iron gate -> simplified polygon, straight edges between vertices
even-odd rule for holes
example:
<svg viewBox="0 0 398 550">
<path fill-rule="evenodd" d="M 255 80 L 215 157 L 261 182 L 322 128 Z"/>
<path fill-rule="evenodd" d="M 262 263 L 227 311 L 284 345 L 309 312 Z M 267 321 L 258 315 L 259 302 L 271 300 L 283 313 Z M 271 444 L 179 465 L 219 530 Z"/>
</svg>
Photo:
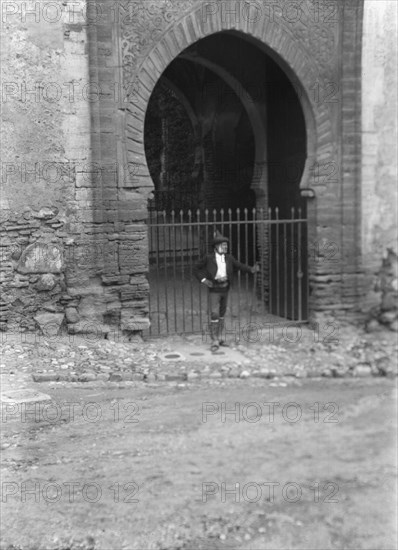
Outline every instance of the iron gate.
<svg viewBox="0 0 398 550">
<path fill-rule="evenodd" d="M 295 321 L 305 321 L 307 317 L 307 223 L 300 209 L 291 208 L 290 219 L 279 219 L 279 209 L 245 209 L 228 210 L 166 211 L 150 210 L 148 222 L 149 242 L 149 265 L 150 301 L 149 305 L 151 325 L 147 335 L 157 336 L 175 333 L 192 333 L 201 332 L 207 324 L 207 288 L 200 284 L 194 276 L 194 264 L 204 255 L 212 251 L 211 243 L 214 231 L 218 230 L 230 240 L 229 250 L 238 261 L 251 265 L 257 263 L 261 270 L 255 275 L 237 272 L 230 291 L 226 322 L 244 324 L 267 314 Z"/>
</svg>

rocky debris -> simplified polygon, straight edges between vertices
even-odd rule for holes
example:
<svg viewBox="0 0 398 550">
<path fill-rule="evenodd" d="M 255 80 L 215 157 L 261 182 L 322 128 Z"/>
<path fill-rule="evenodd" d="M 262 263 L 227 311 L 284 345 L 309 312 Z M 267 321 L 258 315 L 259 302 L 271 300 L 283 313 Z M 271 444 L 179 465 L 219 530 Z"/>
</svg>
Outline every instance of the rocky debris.
<svg viewBox="0 0 398 550">
<path fill-rule="evenodd" d="M 245 383 L 256 383 L 256 379 L 263 379 L 266 384 L 289 385 L 300 384 L 300 379 L 326 377 L 332 378 L 382 376 L 392 377 L 397 375 L 397 345 L 394 339 L 395 333 L 385 330 L 376 339 L 369 334 L 348 328 L 343 332 L 345 339 L 331 348 L 328 342 L 309 343 L 304 340 L 293 344 L 281 341 L 273 343 L 239 345 L 239 350 L 245 358 L 240 363 L 231 361 L 221 362 L 201 361 L 191 359 L 166 361 L 161 358 L 166 352 L 178 351 L 178 339 L 171 338 L 146 341 L 137 338 L 135 342 L 109 340 L 102 338 L 91 339 L 80 336 L 56 334 L 64 314 L 45 313 L 42 321 L 44 331 L 48 330 L 48 324 L 53 322 L 55 316 L 59 316 L 52 335 L 46 332 L 44 336 L 28 333 L 8 339 L 8 334 L 3 332 L 3 374 L 14 372 L 15 379 L 22 373 L 30 373 L 36 382 L 100 384 L 118 387 L 122 384 L 165 382 L 173 384 L 192 383 L 205 379 L 216 384 L 238 379 Z"/>
</svg>

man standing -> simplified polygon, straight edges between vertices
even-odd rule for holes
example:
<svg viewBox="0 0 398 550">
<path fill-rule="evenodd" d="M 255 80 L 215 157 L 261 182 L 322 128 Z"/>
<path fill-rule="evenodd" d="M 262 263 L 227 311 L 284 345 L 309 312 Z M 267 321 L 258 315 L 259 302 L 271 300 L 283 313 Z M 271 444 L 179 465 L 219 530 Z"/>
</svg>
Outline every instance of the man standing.
<svg viewBox="0 0 398 550">
<path fill-rule="evenodd" d="M 226 342 L 221 339 L 224 328 L 224 317 L 226 312 L 229 288 L 232 282 L 233 274 L 234 269 L 249 273 L 254 273 L 260 270 L 258 265 L 251 267 L 241 263 L 235 259 L 232 255 L 227 253 L 228 249 L 229 239 L 223 236 L 217 231 L 212 242 L 215 251 L 211 254 L 207 255 L 199 261 L 195 267 L 195 275 L 200 282 L 209 288 L 209 307 L 211 347 L 211 351 L 214 352 L 218 350 L 220 345 L 227 346 Z"/>
</svg>

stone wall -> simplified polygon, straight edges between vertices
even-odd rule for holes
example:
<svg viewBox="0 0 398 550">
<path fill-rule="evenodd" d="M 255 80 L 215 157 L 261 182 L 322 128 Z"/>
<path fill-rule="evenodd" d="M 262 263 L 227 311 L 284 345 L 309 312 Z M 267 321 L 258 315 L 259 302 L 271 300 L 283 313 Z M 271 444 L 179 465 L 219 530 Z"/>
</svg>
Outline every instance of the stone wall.
<svg viewBox="0 0 398 550">
<path fill-rule="evenodd" d="M 362 61 L 362 169 L 361 178 L 362 188 L 361 199 L 362 221 L 362 253 L 363 269 L 366 274 L 364 299 L 362 307 L 365 312 L 379 303 L 380 297 L 374 286 L 374 277 L 379 269 L 383 259 L 387 262 L 388 248 L 397 253 L 397 206 L 398 202 L 397 165 L 398 154 L 397 145 L 397 91 L 398 87 L 397 56 L 398 31 L 397 26 L 398 6 L 397 2 L 366 0 L 364 10 Z"/>
<path fill-rule="evenodd" d="M 73 307 L 78 306 L 80 299 L 79 294 L 71 295 L 69 282 L 74 277 L 79 280 L 86 266 L 89 250 L 82 244 L 85 240 L 81 230 L 82 182 L 91 181 L 90 99 L 86 3 L 4 2 L 2 6 L 2 93 L 3 123 L 1 176 L 2 180 L 1 207 L 1 294 L 0 314 L 1 328 L 15 331 L 42 328 L 53 331 L 63 323 L 69 306 L 69 319 Z M 92 213 L 90 209 L 85 212 L 84 221 L 92 221 Z"/>
</svg>

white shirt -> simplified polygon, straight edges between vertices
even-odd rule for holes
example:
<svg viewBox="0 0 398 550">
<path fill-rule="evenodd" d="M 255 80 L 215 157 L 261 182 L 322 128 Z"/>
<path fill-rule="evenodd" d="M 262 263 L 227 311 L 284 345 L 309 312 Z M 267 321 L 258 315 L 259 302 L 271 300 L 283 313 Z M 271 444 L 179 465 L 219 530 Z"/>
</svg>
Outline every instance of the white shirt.
<svg viewBox="0 0 398 550">
<path fill-rule="evenodd" d="M 217 252 L 215 252 L 216 261 L 217 265 L 217 272 L 215 276 L 215 280 L 224 279 L 227 277 L 226 267 L 225 254 L 220 254 Z"/>
<path fill-rule="evenodd" d="M 215 255 L 217 266 L 217 271 L 215 276 L 215 280 L 218 280 L 224 278 L 224 279 L 227 277 L 226 268 L 225 254 L 220 254 L 216 252 L 215 251 Z M 203 283 L 206 279 L 207 278 L 204 278 L 200 281 Z"/>
</svg>

